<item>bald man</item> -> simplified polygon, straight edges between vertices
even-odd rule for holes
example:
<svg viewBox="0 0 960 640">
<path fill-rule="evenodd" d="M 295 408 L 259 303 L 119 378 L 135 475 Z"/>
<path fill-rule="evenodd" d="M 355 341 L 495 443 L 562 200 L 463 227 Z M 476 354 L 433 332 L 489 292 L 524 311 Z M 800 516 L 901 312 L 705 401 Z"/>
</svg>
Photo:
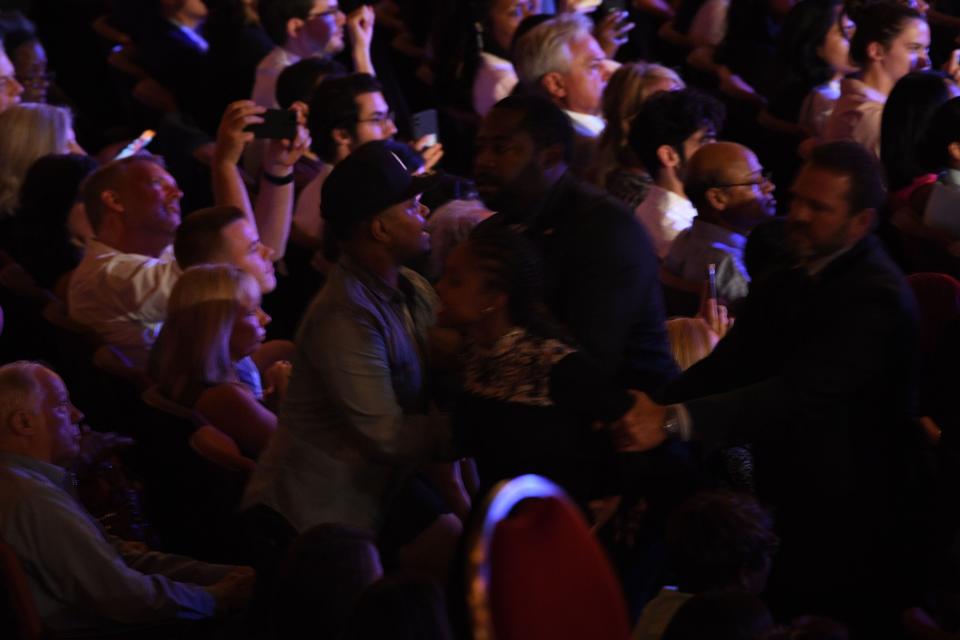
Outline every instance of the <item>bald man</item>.
<svg viewBox="0 0 960 640">
<path fill-rule="evenodd" d="M 720 142 L 704 146 L 693 155 L 688 164 L 684 190 L 698 212 L 692 226 L 678 235 L 665 259 L 664 268 L 672 274 L 689 281 L 698 282 L 705 279 L 708 264 L 715 264 L 718 297 L 726 304 L 734 306 L 747 296 L 749 277 L 742 259 L 747 236 L 754 227 L 775 215 L 776 203 L 773 194 L 775 188 L 756 156 L 750 149 L 736 143 Z"/>
<path fill-rule="evenodd" d="M 63 381 L 53 371 L 33 362 L 17 362 L 0 367 L 0 538 L 13 549 L 27 573 L 37 610 L 46 628 L 55 630 L 104 629 L 116 624 L 141 624 L 183 618 L 198 619 L 232 611 L 246 602 L 252 590 L 253 572 L 248 568 L 206 564 L 188 558 L 151 552 L 142 544 L 122 541 L 109 535 L 66 489 L 69 484 L 68 468 L 79 454 L 81 437 L 79 422 L 84 415 L 72 404 Z"/>
</svg>

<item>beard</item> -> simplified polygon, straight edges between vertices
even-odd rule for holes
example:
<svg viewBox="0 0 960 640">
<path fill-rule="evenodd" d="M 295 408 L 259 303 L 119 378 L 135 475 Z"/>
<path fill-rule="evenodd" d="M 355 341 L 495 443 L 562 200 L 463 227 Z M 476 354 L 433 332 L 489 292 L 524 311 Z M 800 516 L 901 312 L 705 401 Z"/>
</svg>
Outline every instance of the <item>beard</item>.
<svg viewBox="0 0 960 640">
<path fill-rule="evenodd" d="M 847 221 L 843 226 L 839 228 L 829 237 L 820 239 L 811 236 L 809 224 L 789 221 L 786 225 L 786 240 L 788 248 L 795 259 L 802 263 L 809 263 L 828 256 L 839 251 L 845 247 L 851 222 Z"/>
</svg>

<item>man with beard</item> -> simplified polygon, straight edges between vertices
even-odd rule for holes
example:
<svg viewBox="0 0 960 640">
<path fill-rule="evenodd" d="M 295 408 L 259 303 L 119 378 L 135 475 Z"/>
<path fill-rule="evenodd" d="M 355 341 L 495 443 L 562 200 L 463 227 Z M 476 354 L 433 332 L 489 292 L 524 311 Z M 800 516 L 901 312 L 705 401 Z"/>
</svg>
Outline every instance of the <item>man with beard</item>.
<svg viewBox="0 0 960 640">
<path fill-rule="evenodd" d="M 629 210 L 617 201 L 574 178 L 567 170 L 573 153 L 573 128 L 563 111 L 545 98 L 534 96 L 511 96 L 497 103 L 484 119 L 476 140 L 475 177 L 482 200 L 496 214 L 482 224 L 517 227 L 538 248 L 545 269 L 546 297 L 550 310 L 583 349 L 594 358 L 601 367 L 631 389 L 657 389 L 677 372 L 668 348 L 657 262 L 648 236 Z"/>
<path fill-rule="evenodd" d="M 866 637 L 882 637 L 887 614 L 895 612 L 899 549 L 902 544 L 897 498 L 903 493 L 903 480 L 894 473 L 906 445 L 913 404 L 917 325 L 916 306 L 904 278 L 872 233 L 885 196 L 881 167 L 872 152 L 853 142 L 835 142 L 816 148 L 794 182 L 786 235 L 796 266 L 775 271 L 753 285 L 735 325 L 711 354 L 668 386 L 656 403 L 641 397 L 645 405 L 621 424 L 621 435 L 639 452 L 651 449 L 672 438 L 692 442 L 706 451 L 752 441 L 757 494 L 773 507 L 782 546 L 773 564 L 768 600 L 783 615 L 814 611 L 842 619 Z"/>
</svg>

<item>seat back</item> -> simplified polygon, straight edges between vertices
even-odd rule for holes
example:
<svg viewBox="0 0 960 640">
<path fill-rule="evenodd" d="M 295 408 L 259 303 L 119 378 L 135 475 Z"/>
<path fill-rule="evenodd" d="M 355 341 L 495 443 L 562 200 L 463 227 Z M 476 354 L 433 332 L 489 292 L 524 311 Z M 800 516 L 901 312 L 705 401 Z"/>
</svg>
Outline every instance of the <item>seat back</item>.
<svg viewBox="0 0 960 640">
<path fill-rule="evenodd" d="M 490 493 L 468 538 L 467 595 L 475 640 L 558 640 L 587 638 L 626 639 L 630 632 L 626 604 L 620 586 L 604 553 L 578 509 L 558 486 L 539 476 L 527 475 L 499 483 Z"/>
</svg>

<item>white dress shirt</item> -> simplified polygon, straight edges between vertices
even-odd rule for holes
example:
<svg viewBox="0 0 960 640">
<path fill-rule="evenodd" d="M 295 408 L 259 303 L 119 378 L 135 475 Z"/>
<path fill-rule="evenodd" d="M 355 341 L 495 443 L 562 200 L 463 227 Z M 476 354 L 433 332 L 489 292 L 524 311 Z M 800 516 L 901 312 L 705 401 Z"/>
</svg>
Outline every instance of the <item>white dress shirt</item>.
<svg viewBox="0 0 960 640">
<path fill-rule="evenodd" d="M 646 197 L 635 210 L 635 215 L 646 229 L 651 237 L 656 254 L 661 260 L 666 257 L 675 238 L 683 231 L 691 226 L 696 215 L 696 210 L 688 199 L 680 195 L 657 186 L 652 185 Z"/>
</svg>

